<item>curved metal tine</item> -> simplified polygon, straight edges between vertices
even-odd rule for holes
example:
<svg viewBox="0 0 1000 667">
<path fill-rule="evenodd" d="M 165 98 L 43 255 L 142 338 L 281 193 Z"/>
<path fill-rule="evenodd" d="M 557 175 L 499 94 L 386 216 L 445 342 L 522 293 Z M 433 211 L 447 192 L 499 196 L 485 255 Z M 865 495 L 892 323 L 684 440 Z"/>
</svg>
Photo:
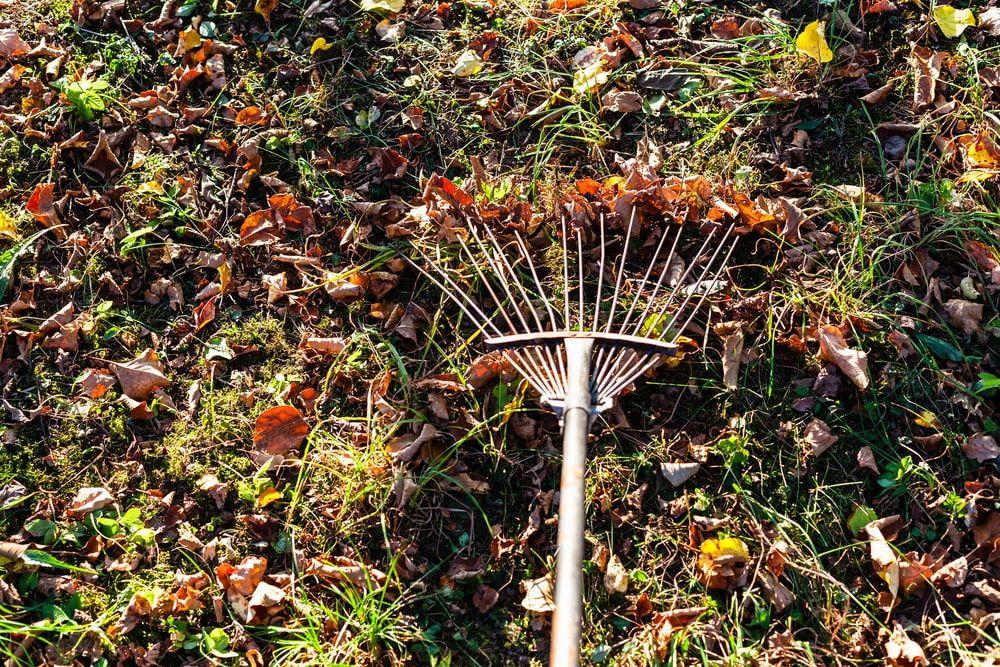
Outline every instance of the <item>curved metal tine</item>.
<svg viewBox="0 0 1000 667">
<path fill-rule="evenodd" d="M 578 228 L 576 232 L 578 267 L 578 282 L 579 302 L 578 329 L 581 333 L 583 330 L 585 313 L 584 298 L 584 272 L 583 261 L 582 232 Z"/>
<path fill-rule="evenodd" d="M 514 230 L 514 234 L 520 254 L 527 264 L 538 291 L 539 296 L 542 300 L 551 321 L 552 331 L 558 331 L 557 319 L 553 308 L 544 288 L 541 283 L 526 243 L 521 236 L 518 231 Z"/>
<path fill-rule="evenodd" d="M 516 274 L 513 267 L 489 226 L 483 226 L 512 280 L 528 306 L 539 331 L 544 330 L 541 318 L 523 284 Z M 554 354 L 550 348 L 543 346 L 537 356 L 546 356 L 549 363 L 548 369 L 556 385 L 564 389 L 567 381 L 567 377 L 564 360 L 560 354 Z M 555 320 L 546 296 L 526 246 L 521 248 L 523 241 L 515 230 L 515 245 L 528 265 L 540 295 L 554 326 Z M 530 333 L 530 326 L 525 324 L 526 327 Z"/>
<path fill-rule="evenodd" d="M 709 290 L 704 290 L 700 298 L 691 311 L 691 313 L 682 326 L 678 329 L 674 341 L 675 343 L 680 333 L 686 329 L 700 309 L 703 304 L 709 295 Z M 717 269 L 717 275 L 721 272 L 728 263 L 731 256 L 734 251 L 738 241 L 738 236 L 730 245 L 730 247 Z M 678 312 L 682 312 L 683 309 L 679 309 Z"/>
<path fill-rule="evenodd" d="M 723 248 L 734 226 L 730 226 L 705 265 L 705 266 L 694 285 L 701 285 L 712 270 L 716 273 L 721 271 L 735 247 L 735 242 L 731 245 L 722 262 L 714 270 L 712 267 L 716 259 Z M 691 290 L 687 295 L 684 300 L 675 312 L 675 317 L 684 312 L 690 302 L 691 298 L 695 295 L 695 290 Z M 707 296 L 707 290 L 702 296 L 698 303 L 694 312 L 696 312 Z M 676 342 L 677 338 L 684 329 L 675 329 L 676 333 L 673 340 Z M 659 340 L 664 340 L 665 329 L 658 337 Z M 690 321 L 690 317 L 685 324 Z"/>
<path fill-rule="evenodd" d="M 606 333 L 610 332 L 611 327 L 613 323 L 624 272 L 629 242 L 637 208 L 633 206 L 623 244 L 622 255 L 613 295 L 607 324 L 605 328 Z"/>
<path fill-rule="evenodd" d="M 608 398 L 613 398 L 622 390 L 657 364 L 661 362 L 660 355 L 654 355 L 643 362 L 637 365 L 635 372 L 630 373 L 619 377 L 616 382 L 607 387 L 601 395 Z"/>
<path fill-rule="evenodd" d="M 502 301 L 496 293 L 491 282 L 486 276 L 480 267 L 479 262 L 461 236 L 458 236 L 459 243 L 469 260 L 474 270 L 484 284 L 491 298 L 492 298 L 503 318 L 514 333 L 522 333 L 517 327 L 504 307 Z M 526 358 L 530 358 L 529 349 L 523 350 Z M 550 391 L 556 391 L 559 389 L 555 386 L 551 386 Z M 527 328 L 523 333 L 528 333 L 530 332 Z"/>
<path fill-rule="evenodd" d="M 568 246 L 566 222 L 565 215 L 560 214 L 560 218 L 562 235 L 561 233 L 561 239 L 563 254 L 564 303 L 564 307 L 565 321 L 564 326 L 566 330 L 569 330 L 571 325 L 569 304 L 570 300 L 570 291 L 568 265 Z"/>
<path fill-rule="evenodd" d="M 624 274 L 629 242 L 635 219 L 637 208 L 633 205 L 623 242 L 622 254 L 611 303 L 609 310 L 608 322 L 605 328 L 605 333 L 608 333 L 613 325 L 615 312 L 617 308 L 619 295 Z M 593 366 L 598 367 L 602 366 L 607 355 L 607 349 L 602 346 L 596 356 Z"/>
<path fill-rule="evenodd" d="M 483 226 L 498 254 L 500 262 L 507 271 L 531 312 L 540 330 L 542 329 L 541 321 L 522 283 L 518 278 L 495 236 L 488 226 Z M 489 253 L 474 228 L 470 225 L 470 232 L 477 243 L 508 296 L 513 306 L 517 300 L 514 296 L 504 272 L 499 268 L 497 262 L 491 258 Z M 547 371 L 554 387 L 565 386 L 565 379 L 557 379 L 558 371 L 558 366 L 548 348 L 544 348 L 545 354 L 549 361 L 550 366 L 542 362 L 541 366 L 543 370 Z M 525 332 L 530 332 L 531 328 L 520 309 L 516 308 L 517 314 L 525 328 Z M 542 359 L 542 354 L 538 354 L 539 359 Z"/>
<path fill-rule="evenodd" d="M 417 247 L 413 247 L 429 265 L 436 268 L 442 277 L 453 289 L 449 289 L 429 272 L 404 255 L 404 259 L 420 273 L 428 279 L 461 309 L 480 330 L 490 327 L 499 335 L 503 334 L 489 317 L 485 315 L 479 307 L 441 268 L 437 263 Z M 541 394 L 545 394 L 548 390 L 544 382 L 526 369 L 528 365 L 518 352 L 511 354 L 511 363 L 518 372 Z M 467 305 L 456 295 L 460 295 L 467 300 L 468 304 L 478 315 L 474 315 Z"/>
<path fill-rule="evenodd" d="M 557 331 L 557 320 L 554 309 L 551 304 L 544 288 L 541 283 L 529 250 L 526 243 L 517 231 L 514 229 L 516 244 L 521 255 L 527 264 L 538 291 L 538 295 L 542 300 L 551 321 L 552 331 Z M 555 355 L 557 361 L 559 373 L 564 387 L 566 386 L 567 378 L 567 373 L 565 364 L 561 352 Z M 544 328 L 536 316 L 540 330 Z M 549 353 L 550 360 L 552 356 L 551 351 Z"/>
<path fill-rule="evenodd" d="M 658 244 L 653 257 L 636 292 L 636 297 L 631 304 L 621 328 L 623 333 L 627 328 L 639 298 L 644 290 L 652 271 L 656 265 L 668 234 L 665 231 Z M 630 349 L 627 353 L 615 357 L 615 363 L 611 366 L 604 365 L 596 376 L 598 387 L 603 383 L 605 373 L 616 371 L 623 363 L 633 362 L 635 355 Z M 641 331 L 641 326 L 652 303 L 655 299 L 668 271 L 664 270 L 660 274 L 659 278 L 639 320 L 637 331 Z M 676 250 L 681 234 L 681 228 L 679 227 L 666 262 L 665 269 L 669 269 L 669 265 Z"/>
<path fill-rule="evenodd" d="M 513 333 L 522 333 L 517 327 L 509 315 L 501 300 L 497 295 L 491 283 L 487 278 L 480 267 L 479 263 L 461 236 L 457 236 L 461 246 L 474 270 L 480 278 L 497 307 L 503 318 L 507 323 Z"/>
<path fill-rule="evenodd" d="M 709 273 L 726 242 L 734 226 L 730 226 L 707 262 L 696 283 L 701 284 Z M 678 339 L 684 329 L 690 322 L 707 297 L 707 292 L 705 292 L 688 318 L 681 329 L 675 329 L 674 342 Z M 630 361 L 623 370 L 620 377 L 639 377 L 633 373 L 638 368 L 643 366 L 642 360 Z M 735 248 L 737 238 L 731 245 L 723 260 L 714 270 L 718 272 L 724 267 Z M 675 312 L 675 315 L 684 311 L 694 293 L 693 290 L 685 299 Z M 662 317 L 677 291 L 673 290 L 667 303 L 657 316 L 657 318 Z M 680 283 L 686 278 L 694 264 L 692 263 L 682 277 Z M 657 340 L 664 340 L 666 330 L 657 336 Z M 647 365 L 639 374 L 644 373 L 651 366 Z M 625 386 L 618 382 L 619 388 Z"/>
<path fill-rule="evenodd" d="M 596 334 L 600 315 L 602 302 L 603 282 L 606 257 L 605 234 L 605 222 L 604 213 L 599 213 L 600 241 L 600 263 L 598 269 L 598 280 L 596 297 L 595 314 L 592 329 Z"/>
</svg>

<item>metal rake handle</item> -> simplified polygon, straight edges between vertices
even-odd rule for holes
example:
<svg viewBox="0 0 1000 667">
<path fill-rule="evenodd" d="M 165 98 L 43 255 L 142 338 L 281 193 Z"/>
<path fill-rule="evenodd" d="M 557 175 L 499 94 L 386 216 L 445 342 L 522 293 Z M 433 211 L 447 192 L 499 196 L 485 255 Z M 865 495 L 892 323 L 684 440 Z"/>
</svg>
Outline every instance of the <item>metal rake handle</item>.
<svg viewBox="0 0 1000 667">
<path fill-rule="evenodd" d="M 580 642 L 582 618 L 582 566 L 584 546 L 586 449 L 592 414 L 592 398 L 590 388 L 590 361 L 594 342 L 592 338 L 567 338 L 564 342 L 566 353 L 568 379 L 563 410 L 563 452 L 558 519 L 558 548 L 553 621 L 549 665 L 554 667 L 579 665 Z"/>
</svg>

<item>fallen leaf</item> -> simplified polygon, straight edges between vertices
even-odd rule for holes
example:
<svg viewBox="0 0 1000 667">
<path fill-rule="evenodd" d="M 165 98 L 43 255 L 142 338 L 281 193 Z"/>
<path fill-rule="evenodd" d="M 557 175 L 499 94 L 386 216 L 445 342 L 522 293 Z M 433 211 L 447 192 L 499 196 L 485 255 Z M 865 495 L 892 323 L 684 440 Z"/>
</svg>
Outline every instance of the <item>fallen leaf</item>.
<svg viewBox="0 0 1000 667">
<path fill-rule="evenodd" d="M 256 506 L 259 508 L 263 508 L 283 498 L 283 494 L 274 487 L 270 486 L 261 491 L 256 500 Z"/>
<path fill-rule="evenodd" d="M 68 511 L 74 515 L 81 516 L 105 507 L 114 502 L 114 498 L 107 489 L 96 487 L 86 487 L 78 490 L 76 495 L 67 508 Z"/>
<path fill-rule="evenodd" d="M 805 430 L 804 439 L 806 444 L 808 445 L 813 456 L 818 457 L 839 440 L 838 436 L 833 435 L 825 421 L 815 418 L 810 421 Z"/>
<path fill-rule="evenodd" d="M 961 556 L 946 564 L 933 573 L 930 578 L 932 583 L 946 586 L 950 588 L 957 588 L 963 586 L 969 573 L 969 564 L 968 560 L 965 556 Z"/>
<path fill-rule="evenodd" d="M 936 87 L 946 55 L 942 52 L 936 52 L 925 47 L 915 46 L 911 52 L 910 61 L 915 71 L 915 82 L 912 106 L 915 112 L 929 106 L 934 102 L 936 95 Z"/>
<path fill-rule="evenodd" d="M 31 50 L 30 45 L 21 38 L 16 30 L 12 28 L 0 29 L 0 57 L 9 58 L 18 57 L 27 53 Z"/>
<path fill-rule="evenodd" d="M 315 55 L 317 52 L 329 50 L 333 45 L 328 42 L 325 38 L 321 37 L 317 37 L 313 42 L 310 48 L 310 55 Z"/>
<path fill-rule="evenodd" d="M 767 571 L 761 571 L 759 574 L 759 580 L 763 591 L 765 595 L 774 608 L 775 612 L 779 613 L 783 612 L 791 605 L 794 600 L 794 595 L 792 591 L 779 580 L 777 576 Z"/>
<path fill-rule="evenodd" d="M 89 369 L 79 378 L 78 382 L 82 395 L 92 399 L 97 399 L 104 395 L 115 384 L 116 380 L 114 376 L 106 371 L 95 369 Z"/>
<path fill-rule="evenodd" d="M 696 474 L 700 468 L 700 463 L 694 462 L 679 462 L 675 463 L 665 462 L 661 462 L 660 467 L 661 473 L 673 487 L 679 487 Z"/>
<path fill-rule="evenodd" d="M 605 68 L 603 59 L 598 58 L 597 60 L 575 71 L 573 87 L 574 91 L 582 95 L 596 90 L 605 84 L 609 78 L 609 73 Z"/>
<path fill-rule="evenodd" d="M 244 126 L 257 126 L 266 125 L 267 121 L 267 117 L 263 110 L 259 107 L 254 105 L 250 105 L 237 112 L 234 121 L 237 125 Z"/>
<path fill-rule="evenodd" d="M 381 41 L 388 43 L 397 43 L 405 37 L 406 28 L 406 24 L 402 22 L 393 23 L 387 18 L 378 22 L 375 27 L 375 32 Z"/>
<path fill-rule="evenodd" d="M 469 77 L 479 73 L 483 68 L 483 60 L 475 51 L 467 50 L 458 57 L 452 70 L 452 74 L 459 77 Z"/>
<path fill-rule="evenodd" d="M 346 339 L 338 337 L 326 337 L 304 336 L 300 342 L 299 348 L 305 350 L 319 353 L 325 355 L 334 355 L 338 354 L 344 350 L 347 344 Z"/>
<path fill-rule="evenodd" d="M 857 453 L 857 462 L 859 467 L 862 468 L 868 469 L 877 474 L 879 473 L 873 452 L 870 446 L 862 446 Z"/>
<path fill-rule="evenodd" d="M 951 322 L 962 330 L 964 334 L 970 335 L 979 331 L 981 320 L 982 322 L 984 308 L 983 304 L 973 302 L 963 299 L 953 298 L 944 303 L 945 310 L 948 315 Z"/>
<path fill-rule="evenodd" d="M 299 446 L 309 433 L 310 428 L 296 407 L 289 405 L 281 405 L 269 409 L 260 414 L 257 418 L 253 434 L 253 441 L 255 446 L 271 454 L 277 454 L 284 455 Z"/>
<path fill-rule="evenodd" d="M 102 131 L 99 136 L 95 149 L 84 164 L 84 169 L 92 172 L 102 179 L 108 179 L 115 174 L 123 169 L 123 166 L 111 148 L 107 138 L 106 133 Z"/>
<path fill-rule="evenodd" d="M 165 388 L 170 384 L 170 380 L 164 376 L 158 357 L 151 348 L 147 348 L 134 360 L 123 363 L 111 363 L 112 369 L 118 379 L 124 393 L 127 397 L 136 401 L 146 401 L 156 390 Z"/>
<path fill-rule="evenodd" d="M 524 595 L 520 605 L 527 610 L 537 613 L 544 613 L 553 611 L 555 607 L 553 596 L 553 587 L 551 579 L 546 575 L 537 579 L 521 581 L 520 587 Z"/>
<path fill-rule="evenodd" d="M 222 587 L 227 592 L 233 592 L 248 598 L 262 580 L 266 570 L 267 562 L 265 558 L 254 556 L 248 556 L 238 565 L 234 566 L 228 563 L 222 563 L 216 569 L 216 574 Z"/>
<path fill-rule="evenodd" d="M 833 61 L 833 52 L 829 47 L 825 37 L 825 22 L 821 21 L 814 21 L 808 24 L 796 38 L 795 43 L 797 51 L 815 60 L 820 64 Z"/>
<path fill-rule="evenodd" d="M 928 664 L 923 649 L 917 643 L 910 639 L 901 625 L 897 624 L 885 645 L 887 664 L 891 667 L 922 667 Z"/>
<path fill-rule="evenodd" d="M 360 7 L 363 11 L 380 12 L 385 12 L 398 13 L 405 7 L 405 0 L 361 0 Z"/>
<path fill-rule="evenodd" d="M 708 539 L 701 543 L 699 557 L 697 563 L 701 580 L 710 589 L 727 589 L 744 585 L 747 577 L 747 566 L 749 559 L 749 550 L 740 538 L 726 537 L 719 539 Z"/>
<path fill-rule="evenodd" d="M 724 385 L 731 390 L 736 389 L 738 379 L 744 344 L 744 333 L 741 327 L 737 327 L 735 331 L 723 337 L 723 355 L 722 360 Z"/>
<path fill-rule="evenodd" d="M 266 22 L 269 22 L 272 13 L 277 7 L 279 3 L 279 0 L 256 0 L 254 7 L 254 11 L 262 16 Z"/>
<path fill-rule="evenodd" d="M 943 34 L 947 37 L 952 38 L 958 38 L 964 31 L 968 27 L 976 25 L 976 21 L 975 16 L 970 9 L 958 9 L 949 5 L 937 5 L 932 12 L 934 20 Z"/>
<path fill-rule="evenodd" d="M 863 391 L 868 387 L 870 381 L 868 376 L 867 355 L 864 351 L 856 350 L 849 348 L 839 327 L 832 325 L 824 325 L 817 332 L 820 348 L 820 357 L 837 365 L 844 374 L 853 381 L 856 386 Z"/>
<path fill-rule="evenodd" d="M 586 6 L 588 4 L 588 0 L 549 0 L 548 7 L 549 11 L 554 13 L 567 12 Z"/>
<path fill-rule="evenodd" d="M 991 436 L 984 433 L 978 433 L 969 437 L 962 447 L 963 452 L 968 458 L 981 463 L 997 458 L 1000 454 L 1000 450 L 995 439 Z"/>
<path fill-rule="evenodd" d="M 480 613 L 485 614 L 497 603 L 499 596 L 498 591 L 484 584 L 479 586 L 473 595 L 472 601 L 474 606 Z"/>
<path fill-rule="evenodd" d="M 617 555 L 611 554 L 607 564 L 604 580 L 604 587 L 608 593 L 625 593 L 628 587 L 629 579 L 628 571 L 624 567 Z"/>
<path fill-rule="evenodd" d="M 53 227 L 60 223 L 59 217 L 54 208 L 54 183 L 43 183 L 36 186 L 32 192 L 26 205 L 26 209 L 34 218 L 38 223 L 45 227 Z"/>
<path fill-rule="evenodd" d="M 894 599 L 898 596 L 900 584 L 900 565 L 896 554 L 885 538 L 876 522 L 872 522 L 865 526 L 864 530 L 869 539 L 870 554 L 876 573 L 889 585 L 889 591 Z"/>
</svg>

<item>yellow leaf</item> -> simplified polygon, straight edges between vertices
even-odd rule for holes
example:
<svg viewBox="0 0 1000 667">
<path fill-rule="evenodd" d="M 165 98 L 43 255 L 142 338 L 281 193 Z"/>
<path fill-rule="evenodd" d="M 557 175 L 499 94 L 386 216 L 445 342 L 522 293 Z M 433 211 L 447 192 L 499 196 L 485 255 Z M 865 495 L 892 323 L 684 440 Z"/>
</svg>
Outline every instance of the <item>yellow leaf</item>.
<svg viewBox="0 0 1000 667">
<path fill-rule="evenodd" d="M 930 411 L 924 410 L 914 418 L 914 423 L 924 428 L 941 431 L 942 427 L 941 423 L 936 415 Z"/>
<path fill-rule="evenodd" d="M 135 192 L 138 194 L 165 195 L 165 191 L 161 183 L 155 180 L 152 180 L 141 183 L 136 187 Z"/>
<path fill-rule="evenodd" d="M 483 60 L 477 53 L 471 50 L 467 50 L 459 56 L 452 71 L 455 76 L 464 77 L 472 76 L 480 72 L 483 68 Z"/>
<path fill-rule="evenodd" d="M 934 19 L 942 33 L 947 37 L 952 38 L 956 38 L 960 36 L 967 27 L 976 25 L 976 18 L 972 11 L 968 9 L 957 9 L 948 5 L 939 5 L 934 8 L 932 14 Z"/>
<path fill-rule="evenodd" d="M 279 0 L 257 0 L 254 7 L 254 10 L 263 17 L 265 21 L 270 21 L 270 16 L 278 4 Z"/>
<path fill-rule="evenodd" d="M 701 579 L 710 589 L 719 589 L 742 585 L 745 581 L 749 552 L 747 546 L 739 538 L 726 537 L 719 539 L 706 539 L 700 546 L 700 554 L 697 563 Z"/>
<path fill-rule="evenodd" d="M 282 498 L 284 495 L 273 487 L 268 487 L 259 494 L 256 503 L 258 507 L 263 508 L 272 503 Z"/>
<path fill-rule="evenodd" d="M 405 4 L 405 0 L 361 0 L 360 4 L 360 8 L 365 11 L 380 12 L 388 12 L 397 13 L 403 10 Z"/>
<path fill-rule="evenodd" d="M 5 237 L 15 241 L 18 237 L 16 220 L 3 210 L 0 210 L 0 237 Z"/>
<path fill-rule="evenodd" d="M 597 61 L 575 72 L 573 88 L 577 93 L 582 94 L 592 91 L 607 83 L 610 74 L 604 70 L 604 64 L 602 60 L 598 59 Z"/>
<path fill-rule="evenodd" d="M 820 63 L 825 63 L 830 62 L 833 58 L 833 53 L 828 44 L 825 37 L 825 22 L 819 21 L 814 21 L 805 27 L 802 32 L 798 35 L 795 42 L 797 51 L 815 60 Z"/>
<path fill-rule="evenodd" d="M 315 55 L 317 52 L 329 50 L 333 46 L 322 37 L 317 37 L 314 41 L 310 49 L 310 55 Z"/>
</svg>

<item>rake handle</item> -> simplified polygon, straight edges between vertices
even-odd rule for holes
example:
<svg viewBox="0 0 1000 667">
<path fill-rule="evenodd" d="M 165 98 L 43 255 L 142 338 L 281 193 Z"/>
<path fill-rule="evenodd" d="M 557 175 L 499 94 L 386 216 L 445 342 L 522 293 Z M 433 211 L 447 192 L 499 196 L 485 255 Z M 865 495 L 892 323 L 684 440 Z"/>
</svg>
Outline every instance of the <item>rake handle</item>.
<svg viewBox="0 0 1000 667">
<path fill-rule="evenodd" d="M 554 609 L 549 667 L 571 667 L 579 664 L 582 615 L 582 565 L 584 548 L 586 448 L 591 419 L 592 401 L 590 390 L 590 362 L 593 340 L 585 338 L 567 338 L 564 342 L 567 358 L 567 381 L 563 417 L 563 450 L 558 517 L 557 559 Z"/>
</svg>

